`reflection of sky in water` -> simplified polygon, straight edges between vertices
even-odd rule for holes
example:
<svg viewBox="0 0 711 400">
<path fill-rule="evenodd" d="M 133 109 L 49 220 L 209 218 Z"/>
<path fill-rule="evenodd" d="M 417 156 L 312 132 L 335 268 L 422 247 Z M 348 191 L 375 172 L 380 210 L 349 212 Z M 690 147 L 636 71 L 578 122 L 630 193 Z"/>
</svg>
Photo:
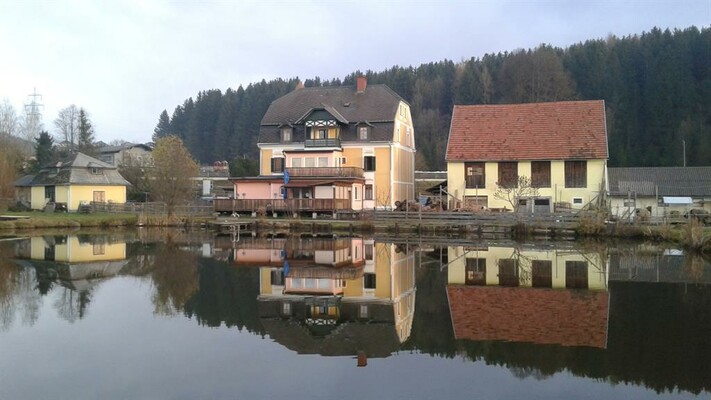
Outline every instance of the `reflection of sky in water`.
<svg viewBox="0 0 711 400">
<path fill-rule="evenodd" d="M 354 357 L 322 357 L 296 354 L 266 338 L 228 328 L 205 328 L 184 317 L 158 317 L 153 314 L 150 285 L 133 278 L 121 277 L 105 283 L 96 291 L 89 316 L 72 324 L 60 319 L 52 308 L 52 301 L 44 301 L 37 324 L 31 327 L 19 326 L 2 334 L 0 344 L 0 398 L 144 398 L 148 399 L 177 398 L 191 399 L 198 398 L 331 398 L 335 395 L 345 398 L 513 398 L 523 396 L 527 398 L 647 398 L 654 393 L 641 387 L 618 386 L 614 387 L 564 373 L 539 381 L 532 378 L 517 379 L 508 369 L 454 359 L 435 358 L 428 355 L 403 352 L 388 358 L 369 360 L 367 368 L 356 368 Z"/>
</svg>

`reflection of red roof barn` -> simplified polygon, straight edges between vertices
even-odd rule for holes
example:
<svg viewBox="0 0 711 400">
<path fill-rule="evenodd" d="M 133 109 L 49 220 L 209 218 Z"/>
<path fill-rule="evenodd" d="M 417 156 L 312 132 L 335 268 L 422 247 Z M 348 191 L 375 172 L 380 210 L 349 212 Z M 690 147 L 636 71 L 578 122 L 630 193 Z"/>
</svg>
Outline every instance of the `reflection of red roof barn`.
<svg viewBox="0 0 711 400">
<path fill-rule="evenodd" d="M 608 303 L 609 293 L 601 291 L 558 290 L 497 287 L 467 287 L 449 285 L 447 289 L 450 311 L 454 330 L 455 338 L 478 341 L 498 341 L 529 342 L 539 344 L 555 344 L 565 346 L 581 346 L 607 348 Z"/>
</svg>

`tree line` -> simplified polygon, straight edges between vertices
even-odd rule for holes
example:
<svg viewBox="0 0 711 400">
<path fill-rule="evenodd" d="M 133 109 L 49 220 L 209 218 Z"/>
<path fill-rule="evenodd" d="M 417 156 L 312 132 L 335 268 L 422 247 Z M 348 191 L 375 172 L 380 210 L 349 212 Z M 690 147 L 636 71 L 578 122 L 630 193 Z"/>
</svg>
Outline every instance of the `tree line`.
<svg viewBox="0 0 711 400">
<path fill-rule="evenodd" d="M 341 79 L 322 80 L 318 77 L 304 80 L 305 86 L 354 85 L 356 76 L 367 76 L 369 84 L 386 84 L 411 104 L 417 145 L 416 168 L 424 170 L 442 170 L 446 168 L 444 158 L 453 105 L 492 104 L 604 99 L 606 103 L 610 166 L 690 166 L 711 165 L 711 28 L 690 27 L 682 30 L 663 30 L 656 28 L 639 35 L 590 40 L 562 49 L 543 44 L 533 49 L 523 49 L 471 58 L 457 62 L 446 60 L 408 67 L 396 66 L 383 71 L 355 71 Z M 171 116 L 164 110 L 154 131 L 154 139 L 168 135 L 180 136 L 196 159 L 202 163 L 258 157 L 256 143 L 261 119 L 272 101 L 294 89 L 300 79 L 291 78 L 259 82 L 223 92 L 217 89 L 202 91 L 176 107 Z"/>
</svg>

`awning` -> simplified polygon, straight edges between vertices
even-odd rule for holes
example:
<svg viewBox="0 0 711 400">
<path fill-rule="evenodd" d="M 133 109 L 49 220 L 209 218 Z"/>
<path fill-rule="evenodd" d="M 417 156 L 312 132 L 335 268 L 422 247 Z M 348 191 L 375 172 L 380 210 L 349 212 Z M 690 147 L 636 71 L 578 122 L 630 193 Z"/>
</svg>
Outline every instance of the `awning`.
<svg viewBox="0 0 711 400">
<path fill-rule="evenodd" d="M 693 203 L 692 198 L 690 197 L 670 197 L 664 196 L 663 199 L 663 203 L 665 204 L 682 205 L 689 205 Z"/>
</svg>

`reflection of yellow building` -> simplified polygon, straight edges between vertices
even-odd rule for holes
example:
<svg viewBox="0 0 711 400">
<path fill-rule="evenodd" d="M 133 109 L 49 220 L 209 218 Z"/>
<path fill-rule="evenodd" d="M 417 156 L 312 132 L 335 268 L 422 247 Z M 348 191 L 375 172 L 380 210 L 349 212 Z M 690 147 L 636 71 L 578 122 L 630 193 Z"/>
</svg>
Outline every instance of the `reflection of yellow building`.
<svg viewBox="0 0 711 400">
<path fill-rule="evenodd" d="M 369 357 L 387 356 L 397 349 L 410 335 L 415 303 L 415 280 L 414 257 L 397 251 L 394 245 L 356 238 L 310 238 L 270 239 L 247 238 L 235 243 L 234 262 L 243 266 L 252 265 L 260 267 L 260 316 L 267 332 L 276 340 L 288 347 L 303 353 L 318 353 L 326 355 L 352 355 L 364 350 Z M 330 345 L 326 346 L 318 340 L 327 340 Z M 297 340 L 305 331 L 310 333 Z M 306 325 L 306 330 L 295 328 Z"/>
<path fill-rule="evenodd" d="M 487 247 L 477 248 L 449 247 L 448 254 L 450 262 L 448 266 L 448 284 L 455 284 L 481 286 L 490 285 L 551 288 L 579 288 L 601 290 L 607 290 L 607 266 L 597 253 L 581 253 L 576 251 L 562 250 L 517 249 L 510 247 Z"/>
<path fill-rule="evenodd" d="M 18 252 L 18 258 L 26 260 L 29 266 L 43 266 L 56 269 L 60 280 L 77 289 L 88 286 L 91 280 L 113 276 L 119 273 L 126 263 L 126 243 L 109 241 L 100 236 L 62 235 L 60 236 L 46 236 L 32 237 L 20 246 Z"/>
<path fill-rule="evenodd" d="M 609 294 L 607 290 L 608 270 L 606 262 L 596 253 L 584 253 L 568 250 L 497 247 L 468 248 L 462 247 L 450 247 L 448 253 L 449 260 L 447 293 L 455 338 L 479 341 L 507 341 L 605 348 L 607 344 L 607 334 Z"/>
</svg>

